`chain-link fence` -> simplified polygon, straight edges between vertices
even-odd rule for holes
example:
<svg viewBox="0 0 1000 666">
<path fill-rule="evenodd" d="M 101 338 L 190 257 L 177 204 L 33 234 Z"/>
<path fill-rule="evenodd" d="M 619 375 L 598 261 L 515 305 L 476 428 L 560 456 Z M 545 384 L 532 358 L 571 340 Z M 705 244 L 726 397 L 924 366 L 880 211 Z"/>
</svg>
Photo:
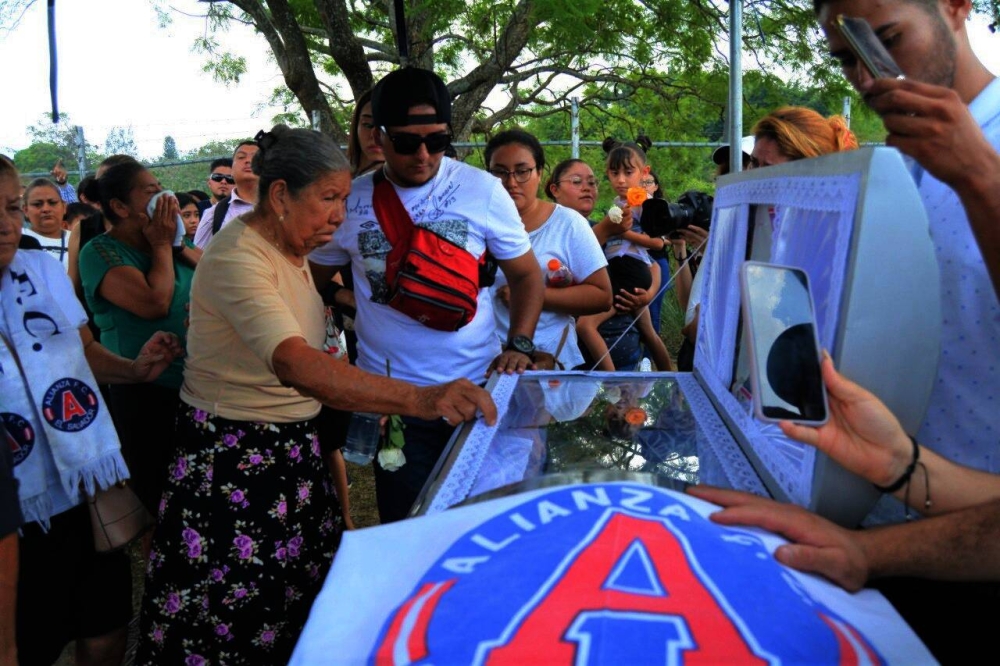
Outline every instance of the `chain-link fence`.
<svg viewBox="0 0 1000 666">
<path fill-rule="evenodd" d="M 693 189 L 711 190 L 715 164 L 710 161 L 711 152 L 721 144 L 714 142 L 682 141 L 653 142 L 648 154 L 649 161 L 654 171 L 658 171 L 664 192 L 668 198 L 674 198 L 682 192 Z M 210 162 L 227 154 L 181 160 L 155 162 L 146 164 L 157 176 L 163 187 L 175 191 L 208 190 L 207 181 Z M 600 177 L 605 156 L 599 140 L 581 140 L 575 143 L 570 140 L 541 140 L 546 153 L 546 163 L 551 167 L 576 152 Z M 455 147 L 461 159 L 477 166 L 483 166 L 483 151 L 486 142 L 455 142 Z M 600 206 L 610 201 L 612 194 L 608 186 L 600 189 Z M 49 177 L 49 172 L 30 172 L 21 174 L 25 181 L 38 177 Z M 79 170 L 68 171 L 71 183 L 77 184 L 81 178 Z"/>
</svg>

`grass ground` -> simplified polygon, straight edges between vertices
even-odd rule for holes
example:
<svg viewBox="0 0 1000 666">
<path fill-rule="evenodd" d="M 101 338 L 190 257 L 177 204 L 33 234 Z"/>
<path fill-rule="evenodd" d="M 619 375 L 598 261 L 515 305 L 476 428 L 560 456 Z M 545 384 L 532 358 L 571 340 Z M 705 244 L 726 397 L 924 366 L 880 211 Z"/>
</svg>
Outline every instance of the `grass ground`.
<svg viewBox="0 0 1000 666">
<path fill-rule="evenodd" d="M 375 497 L 375 487 L 372 465 L 362 466 L 347 463 L 348 472 L 351 482 L 350 496 L 351 506 L 351 514 L 357 529 L 379 525 L 377 507 Z"/>
</svg>

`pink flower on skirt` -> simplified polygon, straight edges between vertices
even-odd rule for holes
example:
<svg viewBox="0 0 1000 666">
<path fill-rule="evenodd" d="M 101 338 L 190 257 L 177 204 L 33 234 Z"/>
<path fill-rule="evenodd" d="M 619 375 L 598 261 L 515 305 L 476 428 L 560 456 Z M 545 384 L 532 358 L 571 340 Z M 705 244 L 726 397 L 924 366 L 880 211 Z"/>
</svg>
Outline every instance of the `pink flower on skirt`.
<svg viewBox="0 0 1000 666">
<path fill-rule="evenodd" d="M 249 536 L 241 534 L 235 538 L 233 542 L 239 553 L 239 557 L 242 559 L 249 559 L 252 557 L 254 548 L 254 541 Z"/>
<path fill-rule="evenodd" d="M 177 458 L 173 471 L 173 479 L 178 480 L 182 479 L 186 476 L 187 466 L 187 460 L 184 458 Z"/>
<path fill-rule="evenodd" d="M 175 593 L 169 593 L 163 607 L 164 611 L 172 615 L 177 613 L 181 608 L 181 600 L 179 594 Z"/>
</svg>

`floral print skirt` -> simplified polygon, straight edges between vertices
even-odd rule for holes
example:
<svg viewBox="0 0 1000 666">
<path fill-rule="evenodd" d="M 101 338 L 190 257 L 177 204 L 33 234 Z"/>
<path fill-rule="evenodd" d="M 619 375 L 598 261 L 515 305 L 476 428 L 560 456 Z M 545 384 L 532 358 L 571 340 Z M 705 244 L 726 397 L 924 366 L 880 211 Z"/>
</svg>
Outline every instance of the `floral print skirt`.
<svg viewBox="0 0 1000 666">
<path fill-rule="evenodd" d="M 330 565 L 340 537 L 339 512 L 329 473 L 322 458 L 313 421 L 279 424 L 232 421 L 189 407 L 181 413 L 177 441 L 161 503 L 142 605 L 138 664 L 286 664 Z"/>
</svg>

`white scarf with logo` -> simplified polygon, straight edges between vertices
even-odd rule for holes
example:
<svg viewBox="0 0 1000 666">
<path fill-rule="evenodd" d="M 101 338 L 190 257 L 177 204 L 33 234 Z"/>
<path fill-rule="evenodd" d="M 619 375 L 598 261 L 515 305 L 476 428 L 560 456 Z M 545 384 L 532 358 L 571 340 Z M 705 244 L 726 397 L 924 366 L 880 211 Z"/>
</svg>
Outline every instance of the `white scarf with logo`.
<svg viewBox="0 0 1000 666">
<path fill-rule="evenodd" d="M 41 252 L 19 251 L 0 276 L 0 416 L 8 433 L 8 443 L 14 458 L 14 473 L 20 484 L 19 493 L 24 520 L 47 524 L 54 509 L 50 489 L 60 488 L 75 503 L 81 502 L 80 489 L 89 495 L 129 476 L 110 415 L 101 398 L 96 381 L 86 361 L 77 325 L 68 314 L 76 303 L 64 310 L 55 294 L 75 299 L 62 265 Z"/>
</svg>

